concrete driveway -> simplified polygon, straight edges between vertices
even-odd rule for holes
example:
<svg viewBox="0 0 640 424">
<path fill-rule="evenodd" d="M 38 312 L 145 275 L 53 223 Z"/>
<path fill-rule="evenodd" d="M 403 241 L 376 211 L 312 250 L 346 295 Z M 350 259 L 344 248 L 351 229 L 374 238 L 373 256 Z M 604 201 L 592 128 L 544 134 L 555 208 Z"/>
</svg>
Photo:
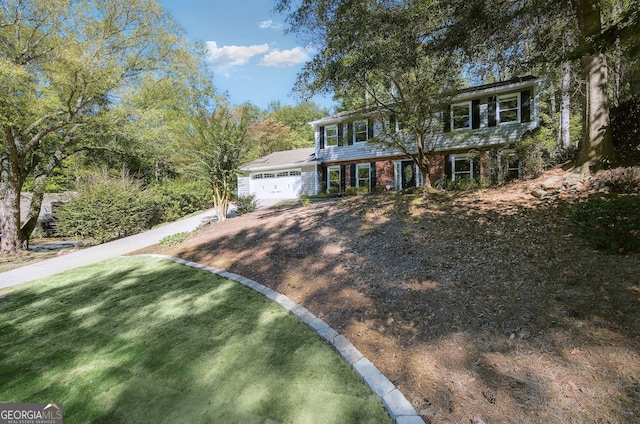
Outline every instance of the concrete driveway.
<svg viewBox="0 0 640 424">
<path fill-rule="evenodd" d="M 13 286 L 30 281 L 46 277 L 75 268 L 96 263 L 122 255 L 157 243 L 164 237 L 177 233 L 191 231 L 199 227 L 202 223 L 217 219 L 212 209 L 201 214 L 156 228 L 143 233 L 116 240 L 111 242 L 70 253 L 65 255 L 9 271 L 0 274 L 0 288 Z"/>
</svg>

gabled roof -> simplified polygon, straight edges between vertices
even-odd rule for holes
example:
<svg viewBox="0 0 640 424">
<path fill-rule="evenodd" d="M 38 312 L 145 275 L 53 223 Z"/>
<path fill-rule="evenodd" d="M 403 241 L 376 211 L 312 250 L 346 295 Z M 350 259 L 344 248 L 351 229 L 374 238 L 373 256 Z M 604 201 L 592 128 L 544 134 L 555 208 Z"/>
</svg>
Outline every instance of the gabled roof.
<svg viewBox="0 0 640 424">
<path fill-rule="evenodd" d="M 241 167 L 242 172 L 243 171 L 274 170 L 316 164 L 315 155 L 315 147 L 308 148 L 276 152 L 255 160 Z"/>
</svg>

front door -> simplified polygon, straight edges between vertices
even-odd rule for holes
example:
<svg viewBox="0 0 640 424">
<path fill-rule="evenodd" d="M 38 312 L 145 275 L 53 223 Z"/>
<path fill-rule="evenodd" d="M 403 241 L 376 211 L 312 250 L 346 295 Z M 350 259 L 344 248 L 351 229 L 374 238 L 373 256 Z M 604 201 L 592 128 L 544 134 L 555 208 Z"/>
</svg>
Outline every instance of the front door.
<svg viewBox="0 0 640 424">
<path fill-rule="evenodd" d="M 401 161 L 401 173 L 402 189 L 406 189 L 412 187 L 416 187 L 416 181 L 415 166 L 413 161 Z"/>
</svg>

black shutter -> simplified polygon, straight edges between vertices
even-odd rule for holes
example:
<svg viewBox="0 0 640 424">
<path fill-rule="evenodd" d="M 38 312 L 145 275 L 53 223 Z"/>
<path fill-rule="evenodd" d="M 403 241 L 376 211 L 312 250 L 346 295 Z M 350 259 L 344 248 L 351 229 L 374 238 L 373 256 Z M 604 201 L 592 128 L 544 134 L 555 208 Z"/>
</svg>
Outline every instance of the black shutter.
<svg viewBox="0 0 640 424">
<path fill-rule="evenodd" d="M 396 117 L 393 113 L 389 118 L 389 132 L 392 134 L 396 133 Z"/>
<path fill-rule="evenodd" d="M 351 164 L 350 167 L 350 187 L 355 187 L 356 185 L 356 164 Z"/>
<path fill-rule="evenodd" d="M 328 170 L 326 166 L 322 166 L 321 169 L 321 174 L 320 179 L 321 177 L 320 186 L 321 192 L 325 192 L 328 188 Z"/>
<path fill-rule="evenodd" d="M 371 162 L 370 164 L 370 168 L 371 188 L 371 192 L 375 188 L 377 183 L 376 178 L 377 178 L 376 173 L 376 162 Z"/>
<path fill-rule="evenodd" d="M 338 124 L 337 128 L 338 140 L 338 146 L 344 146 L 344 141 L 343 126 L 342 124 Z"/>
<path fill-rule="evenodd" d="M 531 92 L 529 90 L 521 92 L 521 122 L 526 123 L 531 121 Z"/>
<path fill-rule="evenodd" d="M 472 159 L 473 163 L 473 178 L 478 181 L 480 180 L 480 159 L 477 157 L 476 157 Z"/>
<path fill-rule="evenodd" d="M 374 120 L 373 118 L 369 118 L 367 122 L 367 128 L 368 130 L 367 139 L 372 139 L 374 136 Z"/>
<path fill-rule="evenodd" d="M 341 177 L 340 184 L 340 188 L 341 192 L 344 192 L 346 189 L 346 166 L 344 165 L 340 165 L 340 179 Z"/>
<path fill-rule="evenodd" d="M 350 121 L 347 125 L 347 145 L 353 145 L 353 123 L 351 122 Z"/>
<path fill-rule="evenodd" d="M 445 175 L 445 179 L 450 180 L 452 179 L 452 169 L 451 156 L 449 155 L 445 155 L 444 159 L 445 163 L 444 162 Z"/>
<path fill-rule="evenodd" d="M 443 130 L 445 133 L 451 131 L 451 106 L 448 106 L 443 112 L 443 117 L 444 125 Z"/>
<path fill-rule="evenodd" d="M 493 127 L 497 125 L 496 116 L 496 108 L 497 106 L 496 101 L 496 97 L 494 96 L 495 97 L 490 97 L 488 101 L 488 125 L 489 127 Z"/>
<path fill-rule="evenodd" d="M 325 145 L 325 131 L 324 133 L 325 127 L 323 126 L 319 128 L 320 133 L 319 135 L 319 139 L 320 149 L 324 149 Z"/>
<path fill-rule="evenodd" d="M 481 100 L 477 99 L 472 101 L 472 129 L 476 129 L 480 128 L 480 101 Z"/>
</svg>

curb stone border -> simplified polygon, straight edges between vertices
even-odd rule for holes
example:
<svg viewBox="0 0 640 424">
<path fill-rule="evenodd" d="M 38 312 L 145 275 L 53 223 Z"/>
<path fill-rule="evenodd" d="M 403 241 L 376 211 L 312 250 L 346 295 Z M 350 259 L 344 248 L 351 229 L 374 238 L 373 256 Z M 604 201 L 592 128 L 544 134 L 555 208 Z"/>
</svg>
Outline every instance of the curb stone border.
<svg viewBox="0 0 640 424">
<path fill-rule="evenodd" d="M 322 320 L 302 306 L 294 302 L 286 296 L 275 291 L 257 282 L 242 276 L 201 264 L 166 255 L 149 254 L 137 256 L 169 260 L 180 264 L 199 269 L 233 280 L 250 288 L 272 300 L 297 317 L 331 346 L 340 356 L 343 360 L 349 364 L 365 383 L 381 400 L 395 424 L 425 424 L 411 404 L 389 379 L 382 374 L 373 364 L 358 351 L 348 339 L 338 333 Z"/>
</svg>

